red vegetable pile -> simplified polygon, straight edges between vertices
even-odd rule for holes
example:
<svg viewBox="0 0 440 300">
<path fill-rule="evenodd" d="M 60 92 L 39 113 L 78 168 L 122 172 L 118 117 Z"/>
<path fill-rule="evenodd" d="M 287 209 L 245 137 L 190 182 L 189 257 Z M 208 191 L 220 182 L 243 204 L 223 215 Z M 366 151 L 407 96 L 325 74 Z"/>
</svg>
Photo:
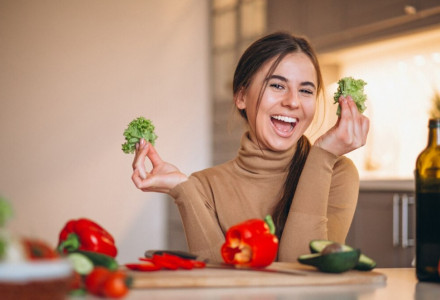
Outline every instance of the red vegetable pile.
<svg viewBox="0 0 440 300">
<path fill-rule="evenodd" d="M 117 253 L 117 249 L 113 236 L 96 222 L 85 218 L 68 221 L 62 229 L 59 235 L 59 240 L 57 249 L 60 254 L 65 256 L 72 262 L 75 271 L 74 278 L 71 287 L 71 293 L 75 295 L 82 295 L 88 293 L 101 297 L 114 298 L 120 298 L 126 295 L 129 291 L 132 279 L 124 271 L 119 270 L 119 266 L 115 259 Z"/>
</svg>

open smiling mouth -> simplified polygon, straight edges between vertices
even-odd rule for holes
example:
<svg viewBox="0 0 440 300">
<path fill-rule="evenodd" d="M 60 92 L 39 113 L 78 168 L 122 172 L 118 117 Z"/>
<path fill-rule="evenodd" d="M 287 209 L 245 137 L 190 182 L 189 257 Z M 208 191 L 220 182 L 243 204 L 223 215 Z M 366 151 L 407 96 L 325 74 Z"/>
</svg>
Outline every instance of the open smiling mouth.
<svg viewBox="0 0 440 300">
<path fill-rule="evenodd" d="M 294 128 L 298 121 L 296 118 L 288 117 L 286 116 L 276 115 L 271 117 L 271 120 L 273 124 L 277 130 L 283 133 L 290 133 Z"/>
</svg>

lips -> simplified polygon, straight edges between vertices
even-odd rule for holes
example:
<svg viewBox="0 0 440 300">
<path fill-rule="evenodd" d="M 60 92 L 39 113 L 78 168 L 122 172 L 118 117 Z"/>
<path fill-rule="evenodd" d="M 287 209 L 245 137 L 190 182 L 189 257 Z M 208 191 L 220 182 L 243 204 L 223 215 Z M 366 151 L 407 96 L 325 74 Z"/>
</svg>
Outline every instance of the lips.
<svg viewBox="0 0 440 300">
<path fill-rule="evenodd" d="M 282 136 L 287 136 L 291 134 L 298 121 L 296 118 L 280 115 L 275 115 L 271 117 L 271 121 L 274 126 L 274 127 L 278 133 Z"/>
</svg>

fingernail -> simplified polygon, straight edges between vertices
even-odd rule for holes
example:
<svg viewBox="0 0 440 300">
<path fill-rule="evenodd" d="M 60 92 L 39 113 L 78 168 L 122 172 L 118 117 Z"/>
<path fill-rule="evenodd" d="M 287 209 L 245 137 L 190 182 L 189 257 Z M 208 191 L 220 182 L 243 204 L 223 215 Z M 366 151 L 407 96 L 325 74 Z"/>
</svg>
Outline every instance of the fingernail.
<svg viewBox="0 0 440 300">
<path fill-rule="evenodd" d="M 140 141 L 140 145 L 143 147 L 145 144 L 145 139 L 141 138 Z"/>
</svg>

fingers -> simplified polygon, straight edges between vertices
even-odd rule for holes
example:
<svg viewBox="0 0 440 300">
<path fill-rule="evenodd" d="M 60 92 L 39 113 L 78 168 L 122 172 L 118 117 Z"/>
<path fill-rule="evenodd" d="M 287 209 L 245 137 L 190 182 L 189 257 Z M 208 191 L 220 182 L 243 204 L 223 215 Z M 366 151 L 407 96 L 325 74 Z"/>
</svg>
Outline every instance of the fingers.
<svg viewBox="0 0 440 300">
<path fill-rule="evenodd" d="M 361 114 L 358 109 L 356 104 L 350 96 L 340 98 L 341 112 L 340 121 L 338 125 L 341 132 L 341 137 L 346 145 L 350 145 L 353 149 L 353 150 L 362 146 L 365 145 L 369 128 L 369 122 L 368 118 Z"/>
<path fill-rule="evenodd" d="M 146 178 L 142 178 L 138 169 L 135 169 L 132 176 L 132 180 L 137 188 L 145 192 L 154 192 L 167 193 L 169 192 L 171 188 L 167 185 L 167 181 L 166 176 L 154 175 L 148 174 Z"/>
<path fill-rule="evenodd" d="M 366 143 L 366 142 L 369 130 L 369 123 L 370 123 L 368 118 L 367 117 L 363 117 L 362 120 L 362 126 L 361 124 L 362 129 L 362 133 L 364 137 L 363 144 L 364 146 Z"/>
<path fill-rule="evenodd" d="M 353 133 L 354 129 L 353 118 L 352 104 L 356 105 L 354 103 L 351 99 L 351 97 L 344 97 L 340 96 L 339 102 L 341 107 L 341 112 L 339 122 L 337 125 L 339 130 L 338 131 L 340 139 L 345 144 L 349 145 L 353 143 Z"/>
<path fill-rule="evenodd" d="M 148 150 L 147 155 L 151 162 L 153 166 L 153 168 L 163 163 L 163 162 L 153 145 L 149 144 L 148 145 Z"/>
<path fill-rule="evenodd" d="M 132 166 L 133 170 L 139 170 L 139 174 L 141 178 L 145 179 L 147 175 L 147 172 L 145 168 L 145 157 L 147 156 L 149 148 L 148 145 L 144 139 L 141 139 L 139 144 L 136 145 L 136 152 Z"/>
<path fill-rule="evenodd" d="M 145 177 L 145 178 L 140 174 L 140 170 L 139 169 L 135 169 L 132 176 L 132 180 L 136 187 L 141 190 L 145 192 L 150 191 L 155 191 L 155 190 L 150 181 L 149 178 Z"/>
</svg>

